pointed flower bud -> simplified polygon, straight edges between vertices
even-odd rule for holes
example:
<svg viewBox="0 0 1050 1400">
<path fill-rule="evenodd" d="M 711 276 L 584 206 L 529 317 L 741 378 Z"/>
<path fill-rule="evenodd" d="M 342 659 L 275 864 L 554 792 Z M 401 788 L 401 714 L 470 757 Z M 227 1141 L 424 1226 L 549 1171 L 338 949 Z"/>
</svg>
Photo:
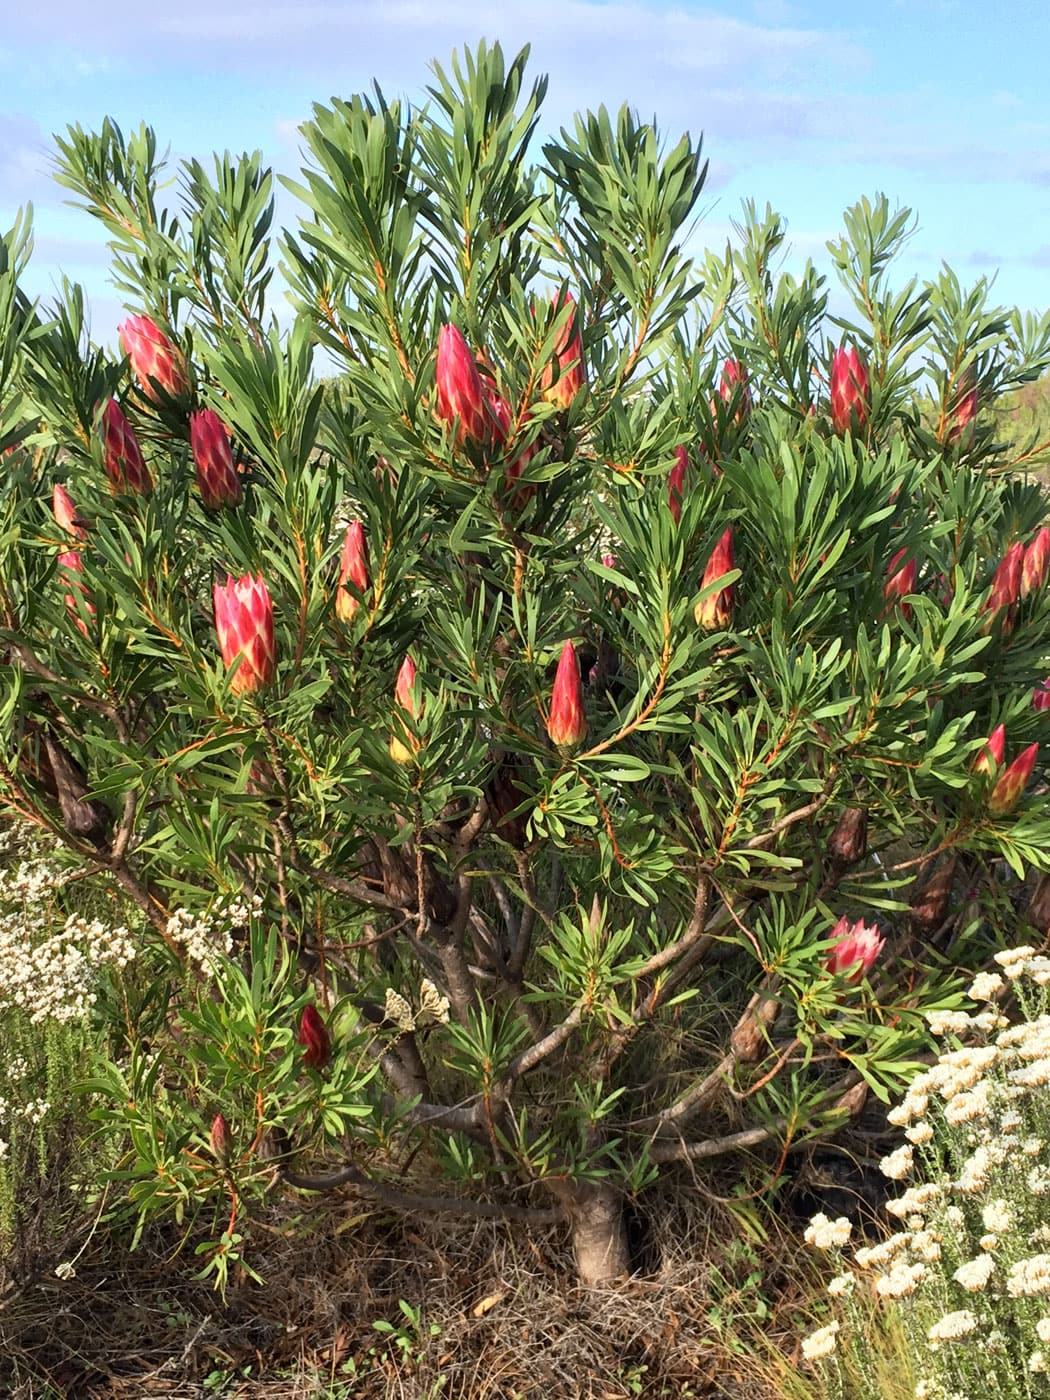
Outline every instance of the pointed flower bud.
<svg viewBox="0 0 1050 1400">
<path fill-rule="evenodd" d="M 828 840 L 827 853 L 834 859 L 843 863 L 852 864 L 863 858 L 867 850 L 867 838 L 868 818 L 867 809 L 859 807 L 850 807 L 843 811 Z"/>
<path fill-rule="evenodd" d="M 228 1125 L 221 1111 L 214 1117 L 209 1134 L 209 1145 L 214 1157 L 221 1165 L 225 1165 L 229 1162 L 232 1146 Z"/>
<path fill-rule="evenodd" d="M 392 759 L 401 764 L 408 764 L 421 747 L 419 740 L 412 731 L 408 722 L 418 720 L 421 707 L 417 705 L 413 692 L 416 678 L 416 668 L 411 656 L 406 655 L 399 670 L 395 686 L 395 711 L 394 718 L 395 732 L 390 739 L 389 748 Z M 408 740 L 407 745 L 398 735 L 398 731 Z"/>
<path fill-rule="evenodd" d="M 52 507 L 55 520 L 61 529 L 77 540 L 85 540 L 87 533 L 83 520 L 78 516 L 75 505 L 69 493 L 63 485 L 56 484 L 53 492 Z"/>
<path fill-rule="evenodd" d="M 942 416 L 944 442 L 954 444 L 971 435 L 978 408 L 978 393 L 974 365 L 969 365 L 959 376 L 954 387 L 949 393 L 946 409 Z"/>
<path fill-rule="evenodd" d="M 544 369 L 539 380 L 542 397 L 548 402 L 563 410 L 567 410 L 584 385 L 585 378 L 579 310 L 571 294 L 558 291 L 552 298 L 555 310 L 560 313 L 568 306 L 569 313 L 557 335 L 552 360 Z"/>
<path fill-rule="evenodd" d="M 1036 684 L 1033 693 L 1032 708 L 1038 712 L 1050 710 L 1050 676 Z"/>
<path fill-rule="evenodd" d="M 494 419 L 475 360 L 461 331 L 454 324 L 448 323 L 439 332 L 435 375 L 436 391 L 436 413 L 439 419 L 450 426 L 458 419 L 457 445 L 466 441 L 481 444 L 488 444 L 494 435 Z"/>
<path fill-rule="evenodd" d="M 191 448 L 196 470 L 196 479 L 203 505 L 210 510 L 238 506 L 242 496 L 242 485 L 234 463 L 228 430 L 219 415 L 211 409 L 204 409 L 190 414 L 190 432 Z"/>
<path fill-rule="evenodd" d="M 831 414 L 833 429 L 837 435 L 843 436 L 852 428 L 856 431 L 862 430 L 867 422 L 870 409 L 870 384 L 867 368 L 854 346 L 836 348 L 832 361 L 830 389 L 831 393 Z"/>
<path fill-rule="evenodd" d="M 992 732 L 983 748 L 979 753 L 973 765 L 972 772 L 977 776 L 992 777 L 1003 762 L 1005 751 L 1005 726 L 1000 723 Z"/>
<path fill-rule="evenodd" d="M 695 607 L 695 616 L 697 623 L 706 630 L 724 629 L 730 625 L 735 597 L 735 585 L 729 584 L 704 597 Z M 731 525 L 723 533 L 709 559 L 702 580 L 702 588 L 706 588 L 734 569 L 732 534 Z"/>
<path fill-rule="evenodd" d="M 1017 604 L 1020 598 L 1025 551 L 1022 542 L 1015 542 L 1008 550 L 993 578 L 990 592 L 982 610 L 988 615 L 982 629 L 986 634 L 998 619 L 1000 623 L 1002 636 L 1006 638 L 1012 631 L 1016 621 Z"/>
<path fill-rule="evenodd" d="M 309 1003 L 304 1006 L 301 1014 L 297 1036 L 297 1042 L 303 1049 L 303 1061 L 309 1068 L 320 1069 L 327 1065 L 331 1057 L 331 1039 L 325 1022 L 315 1007 Z"/>
<path fill-rule="evenodd" d="M 915 592 L 918 568 L 916 560 L 912 559 L 907 564 L 902 564 L 907 549 L 901 549 L 891 559 L 887 572 L 887 581 L 884 588 L 884 596 L 887 613 L 897 605 L 905 618 L 910 618 L 912 611 L 911 605 L 903 601 L 910 594 Z"/>
<path fill-rule="evenodd" d="M 552 691 L 549 717 L 547 723 L 547 732 L 553 744 L 560 748 L 576 748 L 583 742 L 587 733 L 587 725 L 583 705 L 583 691 L 578 661 L 571 640 L 564 644 L 557 668 Z"/>
<path fill-rule="evenodd" d="M 668 501 L 670 512 L 676 524 L 680 521 L 681 508 L 686 489 L 686 480 L 689 472 L 690 462 L 686 447 L 680 443 L 674 450 L 675 462 L 668 479 Z"/>
<path fill-rule="evenodd" d="M 341 550 L 339 582 L 336 598 L 336 615 L 344 622 L 348 623 L 352 621 L 359 607 L 359 599 L 356 594 L 364 595 L 369 588 L 368 557 L 367 543 L 362 523 L 357 519 L 348 526 Z M 351 584 L 356 593 L 345 585 Z"/>
<path fill-rule="evenodd" d="M 75 620 L 77 627 L 84 636 L 88 636 L 88 628 L 82 613 L 85 608 L 89 615 L 94 616 L 96 611 L 86 584 L 74 576 L 83 574 L 84 570 L 83 561 L 79 550 L 73 549 L 59 553 L 57 560 L 60 570 L 64 571 L 68 588 L 63 597 L 66 607 Z"/>
<path fill-rule="evenodd" d="M 929 936 L 942 926 L 947 915 L 958 862 L 957 854 L 953 851 L 942 858 L 929 873 L 924 874 L 916 881 L 909 908 L 909 917 L 917 932 Z"/>
<path fill-rule="evenodd" d="M 752 402 L 746 367 L 737 358 L 728 357 L 723 364 L 719 385 L 719 396 L 725 404 L 730 405 L 736 400 L 735 423 L 742 424 L 751 412 Z"/>
<path fill-rule="evenodd" d="M 1038 753 L 1038 743 L 1032 743 L 999 776 L 988 798 L 988 810 L 995 815 L 1003 815 L 1016 806 L 1032 773 Z"/>
<path fill-rule="evenodd" d="M 1050 528 L 1045 526 L 1040 529 L 1032 542 L 1025 548 L 1023 556 L 1020 587 L 1020 597 L 1025 598 L 1042 587 L 1046 580 L 1048 567 L 1050 563 Z"/>
<path fill-rule="evenodd" d="M 102 423 L 105 468 L 112 493 L 149 495 L 153 487 L 152 479 L 143 458 L 137 437 L 116 400 L 110 399 L 103 410 Z"/>
<path fill-rule="evenodd" d="M 228 575 L 226 585 L 215 584 L 213 591 L 216 630 L 223 662 L 229 669 L 239 657 L 239 663 L 231 681 L 231 689 L 234 694 L 252 693 L 265 688 L 273 679 L 275 672 L 275 651 L 273 605 L 267 588 L 261 574 L 255 576 L 247 575 L 234 579 Z"/>
<path fill-rule="evenodd" d="M 170 339 L 148 315 L 140 314 L 132 316 L 118 327 L 121 343 L 144 394 L 154 402 L 160 402 L 163 395 L 177 399 L 188 393 L 189 381 L 185 359 Z"/>
<path fill-rule="evenodd" d="M 860 918 L 852 924 L 843 915 L 832 928 L 830 934 L 833 944 L 826 957 L 825 964 L 827 971 L 834 975 L 843 976 L 851 983 L 858 983 L 869 974 L 885 945 L 885 940 L 879 933 L 877 926 L 868 926 Z"/>
</svg>

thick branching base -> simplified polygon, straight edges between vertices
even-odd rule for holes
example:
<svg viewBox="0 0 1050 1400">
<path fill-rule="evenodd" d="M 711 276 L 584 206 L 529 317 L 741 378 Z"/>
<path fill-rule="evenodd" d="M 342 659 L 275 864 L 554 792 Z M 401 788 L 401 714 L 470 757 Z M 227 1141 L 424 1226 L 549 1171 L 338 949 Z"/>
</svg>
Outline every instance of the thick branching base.
<svg viewBox="0 0 1050 1400">
<path fill-rule="evenodd" d="M 612 1187 L 604 1184 L 578 1187 L 567 1202 L 571 1224 L 578 1280 L 583 1287 L 601 1287 L 623 1278 L 630 1273 L 630 1259 L 622 1196 Z"/>
</svg>

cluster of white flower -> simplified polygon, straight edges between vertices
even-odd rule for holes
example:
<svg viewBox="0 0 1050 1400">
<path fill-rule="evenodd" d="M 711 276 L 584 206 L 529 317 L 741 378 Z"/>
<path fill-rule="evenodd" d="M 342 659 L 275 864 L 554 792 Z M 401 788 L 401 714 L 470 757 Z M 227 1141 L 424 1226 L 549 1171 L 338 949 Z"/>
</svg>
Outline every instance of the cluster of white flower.
<svg viewBox="0 0 1050 1400">
<path fill-rule="evenodd" d="M 973 1394 L 974 1377 L 981 1376 L 981 1393 L 1035 1393 L 1012 1386 L 1014 1377 L 1050 1372 L 1050 1227 L 1042 1197 L 1050 1196 L 1050 978 L 1050 958 L 1026 946 L 997 954 L 998 971 L 980 973 L 970 985 L 970 997 L 986 1006 L 977 1012 L 942 1011 L 927 1018 L 935 1034 L 963 1038 L 947 1045 L 935 1063 L 913 1081 L 903 1101 L 888 1114 L 890 1123 L 903 1130 L 906 1142 L 881 1160 L 881 1170 L 892 1181 L 912 1180 L 886 1208 L 901 1224 L 887 1240 L 855 1250 L 853 1268 L 841 1269 L 827 1289 L 848 1316 L 860 1321 L 864 1296 L 908 1301 L 898 1314 L 918 1356 L 930 1358 L 914 1392 L 919 1400 L 952 1400 Z M 816 1361 L 853 1344 L 851 1328 L 840 1335 L 826 1327 L 805 1340 L 803 1355 Z M 806 1242 L 818 1248 L 842 1249 L 825 1216 L 817 1216 L 805 1234 Z M 1026 1019 L 1010 1025 L 996 1004 L 1001 994 L 1016 1000 Z M 867 1270 L 869 1286 L 857 1288 Z"/>
<path fill-rule="evenodd" d="M 839 1321 L 834 1321 L 806 1337 L 802 1342 L 802 1355 L 807 1360 L 819 1360 L 832 1354 L 836 1348 L 837 1335 L 840 1329 Z"/>
<path fill-rule="evenodd" d="M 845 1247 L 849 1240 L 852 1228 L 851 1222 L 843 1216 L 831 1221 L 824 1213 L 818 1213 L 811 1220 L 804 1234 L 804 1241 L 814 1248 L 821 1250 Z"/>
<path fill-rule="evenodd" d="M 28 909 L 0 914 L 0 1010 L 13 1005 L 26 1010 L 34 1024 L 49 1019 L 64 1021 L 84 1018 L 95 1001 L 98 971 L 105 965 L 123 967 L 135 957 L 135 947 L 125 926 L 113 927 L 72 914 L 60 931 L 39 939 L 39 919 Z"/>
<path fill-rule="evenodd" d="M 229 956 L 233 948 L 232 929 L 245 926 L 262 912 L 262 899 L 255 895 L 250 901 L 241 896 L 219 901 L 205 911 L 192 912 L 183 908 L 176 909 L 167 922 L 166 930 L 169 937 L 185 949 L 188 959 L 207 975 L 218 975 L 223 959 Z"/>
</svg>

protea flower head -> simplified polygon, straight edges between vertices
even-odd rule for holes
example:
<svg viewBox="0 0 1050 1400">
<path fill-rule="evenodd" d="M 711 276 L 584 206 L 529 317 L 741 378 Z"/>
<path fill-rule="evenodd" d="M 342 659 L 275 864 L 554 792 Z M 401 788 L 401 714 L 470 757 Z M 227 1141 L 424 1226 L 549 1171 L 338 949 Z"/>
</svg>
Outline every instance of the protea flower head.
<svg viewBox="0 0 1050 1400">
<path fill-rule="evenodd" d="M 547 731 L 552 743 L 561 748 L 576 748 L 582 743 L 587 733 L 587 724 L 583 706 L 583 691 L 579 665 L 572 642 L 568 640 L 563 647 L 555 675 L 547 724 Z"/>
<path fill-rule="evenodd" d="M 870 383 L 867 369 L 855 347 L 838 347 L 833 354 L 830 383 L 832 427 L 837 435 L 843 436 L 852 428 L 859 431 L 867 424 L 870 408 Z"/>
<path fill-rule="evenodd" d="M 230 1158 L 232 1145 L 228 1125 L 224 1116 L 221 1112 L 215 1115 L 209 1134 L 209 1145 L 213 1155 L 218 1162 L 223 1165 L 227 1164 Z"/>
<path fill-rule="evenodd" d="M 436 396 L 435 412 L 438 418 L 450 427 L 458 418 L 457 445 L 467 441 L 487 446 L 495 434 L 493 415 L 475 359 L 461 331 L 453 323 L 443 325 L 439 333 L 435 374 Z"/>
<path fill-rule="evenodd" d="M 697 623 L 706 630 L 724 629 L 730 625 L 735 597 L 735 585 L 728 584 L 703 598 L 695 607 L 695 616 Z M 702 580 L 702 588 L 706 588 L 734 569 L 732 534 L 731 525 L 723 533 L 709 558 Z"/>
<path fill-rule="evenodd" d="M 686 488 L 686 480 L 689 472 L 690 462 L 686 447 L 680 443 L 674 450 L 675 462 L 668 477 L 668 503 L 671 514 L 676 524 L 678 524 Z"/>
<path fill-rule="evenodd" d="M 1024 545 L 1019 541 L 1011 545 L 997 569 L 993 579 L 989 595 L 982 610 L 987 614 L 982 630 L 988 633 L 998 618 L 1003 638 L 1011 633 L 1015 624 L 1017 609 L 1016 605 L 1020 599 L 1025 550 Z"/>
<path fill-rule="evenodd" d="M 52 508 L 55 520 L 59 527 L 69 535 L 78 540 L 86 539 L 87 532 L 83 521 L 79 516 L 71 496 L 63 485 L 56 484 L 53 491 Z"/>
<path fill-rule="evenodd" d="M 521 474 L 534 457 L 537 449 L 534 443 L 527 446 L 505 464 L 504 473 L 508 502 L 513 510 L 520 511 L 532 496 L 536 487 L 532 484 L 518 485 Z M 497 447 L 502 446 L 511 434 L 514 418 L 510 405 L 499 391 L 494 381 L 482 372 L 482 378 L 491 416 L 492 444 Z"/>
<path fill-rule="evenodd" d="M 241 658 L 231 680 L 231 691 L 235 694 L 253 693 L 264 688 L 273 680 L 275 672 L 275 652 L 273 604 L 264 580 L 260 575 L 243 575 L 236 579 L 228 576 L 225 585 L 215 584 L 213 592 L 216 630 L 223 661 L 228 668 Z"/>
<path fill-rule="evenodd" d="M 1050 710 L 1050 676 L 1035 685 L 1033 692 L 1032 708 L 1038 712 Z"/>
<path fill-rule="evenodd" d="M 144 461 L 137 437 L 117 401 L 110 398 L 103 411 L 102 422 L 105 469 L 112 493 L 149 495 L 153 487 L 152 478 Z"/>
<path fill-rule="evenodd" d="M 341 550 L 339 579 L 335 607 L 337 616 L 344 622 L 352 622 L 360 604 L 357 594 L 365 595 L 369 587 L 368 558 L 367 543 L 362 523 L 356 519 L 348 526 Z M 346 584 L 351 584 L 356 593 L 349 588 Z"/>
<path fill-rule="evenodd" d="M 978 391 L 974 365 L 969 365 L 959 376 L 949 394 L 946 410 L 942 416 L 943 438 L 947 444 L 954 444 L 970 434 L 978 409 Z"/>
<path fill-rule="evenodd" d="M 311 1068 L 322 1069 L 331 1059 L 331 1039 L 325 1022 L 315 1007 L 309 1003 L 302 1008 L 296 1041 L 303 1049 L 303 1062 Z"/>
<path fill-rule="evenodd" d="M 1044 526 L 1038 532 L 1035 537 L 1024 550 L 1021 573 L 1020 596 L 1024 598 L 1041 588 L 1046 581 L 1048 566 L 1050 562 L 1050 528 Z"/>
<path fill-rule="evenodd" d="M 1038 752 L 1038 743 L 1033 743 L 1026 748 L 999 776 L 988 797 L 988 810 L 995 815 L 1003 815 L 1017 805 L 1034 768 Z"/>
<path fill-rule="evenodd" d="M 160 402 L 163 394 L 172 399 L 183 397 L 189 391 L 189 380 L 185 359 L 170 339 L 148 315 L 141 314 L 132 316 L 118 327 L 121 343 L 144 394 L 154 402 Z"/>
<path fill-rule="evenodd" d="M 394 719 L 395 731 L 390 740 L 389 749 L 392 758 L 402 765 L 412 761 L 414 754 L 419 751 L 420 742 L 412 731 L 408 722 L 418 720 L 420 709 L 413 694 L 416 677 L 416 666 L 410 655 L 406 655 L 399 670 L 395 685 L 395 710 Z M 408 740 L 407 745 L 401 738 L 398 731 Z"/>
<path fill-rule="evenodd" d="M 992 777 L 1004 761 L 1005 749 L 1005 726 L 1001 723 L 994 728 L 985 745 L 979 752 L 971 770 L 977 776 Z"/>
<path fill-rule="evenodd" d="M 861 807 L 849 807 L 842 812 L 828 839 L 827 853 L 835 860 L 849 864 L 855 863 L 865 856 L 867 849 L 868 814 L 866 809 Z"/>
<path fill-rule="evenodd" d="M 190 438 L 196 473 L 196 479 L 203 505 L 208 509 L 237 506 L 242 498 L 242 484 L 234 463 L 228 430 L 219 415 L 213 409 L 203 409 L 190 414 Z"/>
<path fill-rule="evenodd" d="M 83 574 L 84 568 L 80 551 L 76 548 L 58 553 L 57 560 L 60 570 L 65 571 L 68 591 L 63 594 L 64 603 L 82 634 L 87 637 L 88 628 L 81 611 L 86 610 L 89 615 L 94 616 L 96 610 L 85 583 L 74 576 Z"/>
<path fill-rule="evenodd" d="M 556 311 L 561 312 L 568 306 L 569 313 L 557 335 L 552 360 L 543 369 L 539 383 L 542 397 L 548 402 L 563 410 L 567 409 L 585 384 L 585 372 L 580 325 L 580 311 L 570 293 L 557 291 L 552 298 Z"/>
<path fill-rule="evenodd" d="M 846 916 L 842 916 L 832 928 L 829 936 L 834 941 L 825 961 L 826 970 L 834 975 L 845 976 L 850 983 L 858 983 L 869 974 L 885 945 L 885 938 L 880 935 L 877 926 L 866 925 L 860 918 L 851 924 Z"/>
<path fill-rule="evenodd" d="M 724 404 L 731 405 L 736 397 L 737 403 L 735 420 L 739 425 L 747 418 L 751 410 L 751 396 L 746 367 L 736 357 L 729 357 L 724 362 L 721 373 L 718 392 Z"/>
<path fill-rule="evenodd" d="M 906 563 L 902 563 L 907 551 L 901 548 L 892 558 L 887 570 L 887 579 L 884 589 L 884 596 L 887 612 L 897 605 L 904 617 L 910 617 L 912 609 L 910 604 L 903 601 L 909 594 L 915 593 L 918 568 L 916 559 L 912 559 Z"/>
</svg>

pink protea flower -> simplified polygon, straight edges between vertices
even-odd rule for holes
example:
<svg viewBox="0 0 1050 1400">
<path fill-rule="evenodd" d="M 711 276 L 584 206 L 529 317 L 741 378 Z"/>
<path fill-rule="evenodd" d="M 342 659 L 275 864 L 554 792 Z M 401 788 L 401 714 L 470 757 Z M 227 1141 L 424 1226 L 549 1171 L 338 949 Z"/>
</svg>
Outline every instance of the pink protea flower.
<svg viewBox="0 0 1050 1400">
<path fill-rule="evenodd" d="M 858 983 L 869 974 L 885 945 L 885 938 L 880 935 L 877 926 L 866 925 L 861 918 L 852 923 L 843 915 L 832 928 L 830 934 L 833 944 L 826 957 L 825 964 L 826 970 L 833 975 L 844 976 L 849 983 Z"/>
<path fill-rule="evenodd" d="M 215 1115 L 209 1134 L 209 1145 L 213 1155 L 218 1162 L 223 1165 L 227 1164 L 230 1158 L 232 1145 L 228 1125 L 224 1116 L 221 1112 Z"/>
<path fill-rule="evenodd" d="M 67 576 L 68 591 L 64 592 L 63 599 L 66 607 L 74 619 L 77 627 L 84 636 L 88 636 L 88 628 L 82 613 L 85 608 L 89 615 L 94 616 L 96 611 L 86 584 L 80 579 L 73 576 L 82 575 L 84 571 L 83 561 L 79 550 L 73 549 L 58 554 L 57 560 L 59 567 Z"/>
<path fill-rule="evenodd" d="M 883 590 L 887 613 L 897 605 L 905 618 L 910 618 L 912 611 L 911 605 L 903 601 L 910 594 L 915 593 L 918 567 L 914 558 L 905 564 L 901 563 L 906 553 L 906 549 L 901 549 L 892 558 L 887 570 L 887 580 Z"/>
<path fill-rule="evenodd" d="M 830 385 L 832 426 L 836 434 L 843 437 L 852 427 L 859 432 L 867 424 L 870 408 L 870 383 L 867 369 L 855 347 L 835 349 L 832 361 Z"/>
<path fill-rule="evenodd" d="M 739 424 L 745 421 L 751 410 L 751 396 L 746 367 L 736 357 L 729 357 L 724 362 L 721 373 L 718 392 L 723 402 L 730 406 L 737 396 L 737 407 L 734 421 Z"/>
<path fill-rule="evenodd" d="M 482 373 L 482 380 L 491 416 L 491 439 L 494 446 L 502 446 L 510 436 L 514 419 L 511 407 L 490 377 Z M 535 444 L 530 444 L 506 463 L 504 471 L 509 503 L 514 510 L 521 510 L 536 490 L 533 484 L 517 485 L 522 472 L 529 464 L 537 451 Z"/>
<path fill-rule="evenodd" d="M 1025 598 L 1042 587 L 1046 580 L 1050 555 L 1050 529 L 1045 526 L 1038 531 L 1035 537 L 1024 550 L 1021 572 L 1020 597 Z"/>
<path fill-rule="evenodd" d="M 395 685 L 395 732 L 390 739 L 389 748 L 392 759 L 401 764 L 408 764 L 420 748 L 420 742 L 411 729 L 410 721 L 418 720 L 421 706 L 417 705 L 414 695 L 416 668 L 412 656 L 406 655 L 399 670 Z M 398 736 L 398 731 L 408 740 L 407 744 Z"/>
<path fill-rule="evenodd" d="M 195 465 L 196 479 L 203 505 L 208 509 L 237 506 L 242 498 L 242 484 L 234 463 L 228 429 L 218 414 L 212 409 L 203 409 L 190 414 L 190 433 L 191 449 Z"/>
<path fill-rule="evenodd" d="M 542 397 L 548 402 L 563 410 L 569 407 L 585 384 L 585 372 L 580 325 L 580 312 L 571 294 L 558 291 L 552 298 L 555 309 L 560 311 L 569 306 L 570 313 L 557 335 L 552 361 L 542 371 L 539 384 Z"/>
<path fill-rule="evenodd" d="M 351 584 L 358 594 L 364 595 L 369 588 L 368 555 L 367 542 L 362 523 L 356 519 L 348 526 L 341 550 L 339 579 L 336 597 L 336 613 L 340 620 L 348 623 L 352 621 L 359 607 L 359 598 L 346 585 Z"/>
<path fill-rule="evenodd" d="M 961 373 L 949 397 L 946 411 L 942 416 L 943 440 L 948 444 L 955 444 L 965 436 L 969 437 L 978 409 L 978 395 L 975 368 L 971 365 Z"/>
<path fill-rule="evenodd" d="M 110 398 L 103 411 L 102 422 L 105 469 L 112 493 L 149 495 L 153 488 L 152 478 L 144 461 L 137 437 L 116 400 Z"/>
<path fill-rule="evenodd" d="M 331 1057 L 331 1039 L 325 1022 L 314 1006 L 308 1003 L 302 1009 L 297 1036 L 297 1042 L 303 1049 L 303 1062 L 311 1068 L 320 1069 L 327 1065 Z"/>
<path fill-rule="evenodd" d="M 1032 707 L 1039 712 L 1050 710 L 1050 676 L 1036 685 L 1033 692 Z"/>
<path fill-rule="evenodd" d="M 487 445 L 496 433 L 493 416 L 475 359 L 461 331 L 452 323 L 443 326 L 439 332 L 435 375 L 436 395 L 435 411 L 439 419 L 450 426 L 458 419 L 457 444 L 467 441 Z"/>
<path fill-rule="evenodd" d="M 735 597 L 735 584 L 728 584 L 698 602 L 695 609 L 695 617 L 698 624 L 706 630 L 724 629 L 730 625 Z M 734 569 L 732 530 L 730 525 L 723 533 L 709 558 L 702 580 L 702 587 L 706 588 Z"/>
<path fill-rule="evenodd" d="M 121 342 L 144 394 L 154 402 L 160 402 L 162 395 L 157 392 L 158 388 L 169 398 L 185 397 L 189 389 L 189 379 L 185 359 L 170 339 L 148 315 L 140 314 L 132 316 L 118 327 Z"/>
<path fill-rule="evenodd" d="M 215 584 L 213 591 L 216 629 L 222 659 L 228 668 L 241 658 L 230 682 L 233 694 L 253 693 L 266 687 L 273 679 L 275 672 L 275 650 L 273 604 L 264 580 L 260 575 L 245 575 L 235 579 L 229 576 L 225 585 Z"/>
<path fill-rule="evenodd" d="M 1009 636 L 1016 622 L 1017 604 L 1020 598 L 1025 551 L 1024 544 L 1016 541 L 1009 549 L 997 569 L 993 579 L 989 595 L 982 610 L 987 614 L 982 630 L 989 631 L 998 618 L 1003 637 Z"/>
<path fill-rule="evenodd" d="M 995 815 L 1003 815 L 1017 805 L 1030 777 L 1035 764 L 1038 752 L 1038 743 L 1033 743 L 1026 748 L 999 776 L 988 798 L 988 810 Z"/>
<path fill-rule="evenodd" d="M 992 777 L 1003 762 L 1005 753 L 1005 725 L 1001 723 L 994 728 L 985 745 L 979 752 L 971 770 L 976 775 L 986 777 Z"/>
<path fill-rule="evenodd" d="M 567 641 L 564 645 L 559 661 L 552 690 L 550 711 L 547 723 L 547 732 L 553 744 L 560 748 L 576 748 L 582 743 L 587 733 L 587 724 L 584 712 L 582 684 L 578 661 L 571 641 Z"/>
<path fill-rule="evenodd" d="M 671 515 L 677 525 L 680 519 L 681 509 L 686 489 L 686 482 L 690 466 L 690 461 L 686 447 L 680 443 L 674 450 L 675 462 L 668 477 L 668 503 Z"/>
<path fill-rule="evenodd" d="M 61 529 L 74 538 L 81 541 L 86 539 L 87 532 L 83 521 L 79 516 L 71 496 L 63 485 L 56 484 L 53 491 L 52 508 L 55 520 Z"/>
</svg>

